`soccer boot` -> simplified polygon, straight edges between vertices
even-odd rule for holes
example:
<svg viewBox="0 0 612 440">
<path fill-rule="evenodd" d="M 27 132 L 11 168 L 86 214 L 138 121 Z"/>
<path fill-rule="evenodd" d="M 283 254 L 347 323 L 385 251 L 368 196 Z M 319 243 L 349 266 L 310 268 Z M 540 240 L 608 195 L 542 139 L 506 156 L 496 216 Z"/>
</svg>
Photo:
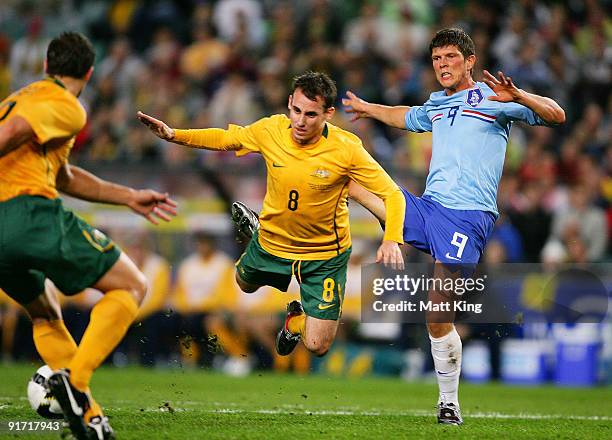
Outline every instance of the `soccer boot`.
<svg viewBox="0 0 612 440">
<path fill-rule="evenodd" d="M 88 429 L 85 422 L 85 414 L 91 405 L 87 394 L 76 389 L 70 382 L 70 374 L 69 370 L 62 369 L 50 376 L 48 380 L 48 386 L 60 405 L 65 419 L 68 423 L 71 432 L 77 440 L 89 440 Z"/>
<path fill-rule="evenodd" d="M 90 440 L 114 440 L 115 438 L 114 432 L 110 425 L 107 417 L 103 416 L 93 416 L 89 421 L 87 425 L 88 433 Z"/>
<path fill-rule="evenodd" d="M 463 422 L 459 406 L 452 403 L 444 403 L 440 402 L 438 405 L 438 412 L 437 419 L 438 423 L 442 424 L 461 425 Z"/>
<path fill-rule="evenodd" d="M 301 338 L 300 334 L 294 334 L 289 331 L 288 326 L 289 321 L 292 317 L 300 315 L 304 313 L 303 307 L 299 301 L 293 301 L 287 305 L 287 316 L 284 324 L 280 331 L 278 332 L 275 345 L 277 353 L 282 356 L 290 355 Z"/>
<path fill-rule="evenodd" d="M 246 238 L 246 241 L 250 240 L 255 232 L 259 229 L 259 219 L 257 213 L 249 208 L 241 202 L 235 202 L 232 204 L 231 211 L 232 219 L 237 228 L 239 236 Z"/>
</svg>

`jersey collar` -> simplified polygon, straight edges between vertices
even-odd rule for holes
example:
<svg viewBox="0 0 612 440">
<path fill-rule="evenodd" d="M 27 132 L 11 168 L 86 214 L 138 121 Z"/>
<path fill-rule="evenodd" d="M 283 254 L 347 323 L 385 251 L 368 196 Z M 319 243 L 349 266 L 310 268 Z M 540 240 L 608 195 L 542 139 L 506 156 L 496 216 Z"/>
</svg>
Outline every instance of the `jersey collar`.
<svg viewBox="0 0 612 440">
<path fill-rule="evenodd" d="M 49 76 L 45 78 L 45 80 L 53 82 L 59 86 L 64 89 L 66 89 L 66 87 L 63 82 L 58 79 L 54 77 Z"/>
</svg>

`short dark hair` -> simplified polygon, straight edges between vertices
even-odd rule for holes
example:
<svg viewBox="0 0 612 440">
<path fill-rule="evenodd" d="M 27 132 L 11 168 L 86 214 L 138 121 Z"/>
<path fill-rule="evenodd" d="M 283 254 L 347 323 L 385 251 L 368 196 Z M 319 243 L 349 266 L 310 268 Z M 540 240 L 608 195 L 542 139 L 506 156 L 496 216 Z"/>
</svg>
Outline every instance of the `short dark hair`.
<svg viewBox="0 0 612 440">
<path fill-rule="evenodd" d="M 52 75 L 68 76 L 79 79 L 83 78 L 92 66 L 95 59 L 95 51 L 91 42 L 83 34 L 76 32 L 64 32 L 51 41 L 47 49 L 47 74 Z"/>
<path fill-rule="evenodd" d="M 308 71 L 293 78 L 292 89 L 294 91 L 299 88 L 307 98 L 315 102 L 318 96 L 322 98 L 324 102 L 324 106 L 325 110 L 333 106 L 336 100 L 337 94 L 337 89 L 335 83 L 327 74 L 319 72 Z"/>
<path fill-rule="evenodd" d="M 443 47 L 451 45 L 457 46 L 459 50 L 465 58 L 471 55 L 475 55 L 475 44 L 471 38 L 464 30 L 457 28 L 447 28 L 438 31 L 432 39 L 429 47 L 430 55 L 432 54 L 434 48 Z"/>
</svg>

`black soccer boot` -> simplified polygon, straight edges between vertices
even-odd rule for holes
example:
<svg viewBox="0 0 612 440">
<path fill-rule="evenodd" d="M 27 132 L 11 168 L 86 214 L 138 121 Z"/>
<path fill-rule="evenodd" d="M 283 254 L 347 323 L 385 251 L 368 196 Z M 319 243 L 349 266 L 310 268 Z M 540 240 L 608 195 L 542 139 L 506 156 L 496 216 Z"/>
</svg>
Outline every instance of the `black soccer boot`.
<svg viewBox="0 0 612 440">
<path fill-rule="evenodd" d="M 304 313 L 304 309 L 299 301 L 293 301 L 287 305 L 287 316 L 284 324 L 280 331 L 277 334 L 275 347 L 278 354 L 282 356 L 290 355 L 301 338 L 301 334 L 294 334 L 289 331 L 288 326 L 289 321 L 292 317 L 300 315 Z"/>
</svg>

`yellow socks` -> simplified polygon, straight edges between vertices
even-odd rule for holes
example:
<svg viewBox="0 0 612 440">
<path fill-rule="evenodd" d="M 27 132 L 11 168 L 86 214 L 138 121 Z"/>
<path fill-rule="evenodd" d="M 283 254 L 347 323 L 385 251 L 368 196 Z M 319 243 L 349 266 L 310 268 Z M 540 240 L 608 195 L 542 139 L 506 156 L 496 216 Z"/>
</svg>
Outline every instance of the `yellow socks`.
<svg viewBox="0 0 612 440">
<path fill-rule="evenodd" d="M 295 316 L 290 317 L 288 321 L 287 326 L 288 330 L 293 334 L 299 334 L 304 338 L 305 330 L 305 326 L 306 316 L 303 312 L 302 314 Z"/>
<path fill-rule="evenodd" d="M 124 336 L 136 316 L 138 309 L 138 305 L 130 293 L 124 290 L 114 290 L 106 293 L 102 299 L 93 307 L 90 317 L 90 321 L 74 357 L 68 366 L 71 372 L 71 382 L 77 389 L 84 391 L 88 388 L 90 379 L 94 371 L 114 349 Z"/>
<path fill-rule="evenodd" d="M 33 324 L 33 337 L 36 348 L 43 361 L 54 371 L 68 366 L 77 351 L 77 346 L 73 338 L 67 329 L 63 320 L 56 320 L 54 321 L 39 321 Z M 88 390 L 91 406 L 84 417 L 87 423 L 93 416 L 103 416 L 103 412 L 100 406 L 93 398 Z"/>
<path fill-rule="evenodd" d="M 54 371 L 63 368 L 67 367 L 77 351 L 77 345 L 66 327 L 63 320 L 55 320 L 53 321 L 39 321 L 33 324 L 33 337 L 36 348 L 43 361 Z"/>
</svg>

